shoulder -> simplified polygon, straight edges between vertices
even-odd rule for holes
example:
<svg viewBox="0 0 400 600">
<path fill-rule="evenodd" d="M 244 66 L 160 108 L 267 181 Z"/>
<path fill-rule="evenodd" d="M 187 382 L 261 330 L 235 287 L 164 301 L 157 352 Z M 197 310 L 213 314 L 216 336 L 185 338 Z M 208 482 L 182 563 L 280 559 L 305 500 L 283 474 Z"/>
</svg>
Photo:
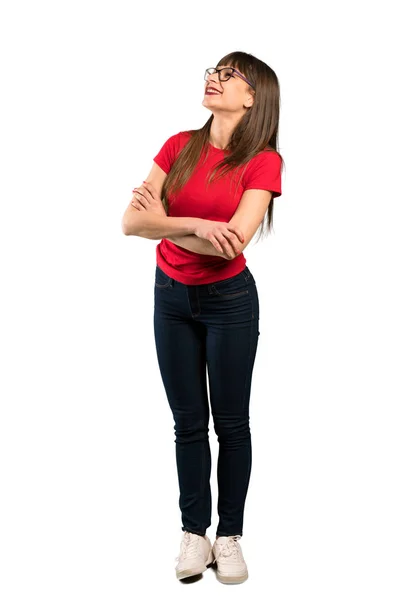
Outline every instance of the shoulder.
<svg viewBox="0 0 400 600">
<path fill-rule="evenodd" d="M 260 152 L 253 157 L 245 164 L 244 171 L 244 177 L 246 178 L 250 177 L 254 174 L 267 173 L 276 173 L 281 171 L 282 160 L 280 156 L 276 151 L 272 150 L 267 150 Z"/>
<path fill-rule="evenodd" d="M 185 131 L 181 131 L 170 136 L 162 145 L 161 152 L 166 153 L 170 156 L 171 160 L 175 159 L 179 153 L 187 143 L 191 136 L 190 132 Z"/>
<path fill-rule="evenodd" d="M 181 131 L 179 132 L 174 134 L 169 137 L 165 142 L 171 146 L 178 148 L 183 147 L 189 140 L 191 136 L 191 132 L 189 131 Z"/>
<path fill-rule="evenodd" d="M 281 170 L 282 160 L 279 154 L 273 150 L 266 150 L 259 153 L 253 157 L 246 163 L 243 176 L 243 189 L 261 189 L 273 191 L 278 195 L 281 195 Z"/>
<path fill-rule="evenodd" d="M 161 148 L 153 159 L 164 171 L 168 174 L 179 153 L 186 144 L 190 138 L 190 132 L 182 131 L 169 136 L 163 144 Z"/>
<path fill-rule="evenodd" d="M 269 165 L 275 167 L 280 167 L 282 162 L 280 155 L 276 151 L 272 150 L 266 150 L 258 153 L 258 154 L 251 158 L 248 164 L 249 167 L 264 165 L 267 166 Z"/>
</svg>

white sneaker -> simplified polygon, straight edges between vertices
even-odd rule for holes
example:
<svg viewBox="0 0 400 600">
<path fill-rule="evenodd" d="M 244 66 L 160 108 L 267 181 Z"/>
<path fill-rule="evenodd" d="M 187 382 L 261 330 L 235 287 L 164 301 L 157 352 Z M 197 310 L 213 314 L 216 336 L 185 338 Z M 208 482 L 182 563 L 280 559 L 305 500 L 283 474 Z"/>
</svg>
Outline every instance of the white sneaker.
<svg viewBox="0 0 400 600">
<path fill-rule="evenodd" d="M 233 536 L 221 536 L 215 540 L 213 547 L 214 561 L 217 565 L 217 579 L 223 583 L 243 583 L 248 577 L 248 573 L 247 566 L 244 560 L 241 547 L 239 543 L 240 535 Z"/>
<path fill-rule="evenodd" d="M 175 566 L 177 579 L 181 579 L 199 574 L 205 571 L 209 565 L 213 563 L 213 555 L 211 543 L 207 535 L 204 537 L 194 533 L 184 531 L 181 543 L 179 556 L 175 559 L 179 563 Z"/>
</svg>

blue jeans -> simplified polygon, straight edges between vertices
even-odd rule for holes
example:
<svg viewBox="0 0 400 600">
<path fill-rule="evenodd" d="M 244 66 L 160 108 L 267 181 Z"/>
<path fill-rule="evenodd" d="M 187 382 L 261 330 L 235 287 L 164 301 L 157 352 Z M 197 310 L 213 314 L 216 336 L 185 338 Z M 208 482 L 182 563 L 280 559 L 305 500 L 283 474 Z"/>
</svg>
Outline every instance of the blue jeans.
<svg viewBox="0 0 400 600">
<path fill-rule="evenodd" d="M 215 432 L 219 443 L 217 472 L 219 523 L 215 534 L 219 536 L 243 535 L 244 508 L 250 477 L 252 458 L 249 410 L 252 373 L 258 344 L 259 306 L 256 283 L 248 267 L 235 276 L 209 284 L 185 285 L 170 277 L 156 265 L 154 295 L 154 328 L 157 357 L 162 380 L 175 424 L 176 459 L 180 494 L 179 502 L 182 518 L 182 530 L 203 535 L 211 524 L 211 457 L 208 433 L 209 407 L 206 378 L 207 369 L 211 407 Z"/>
</svg>

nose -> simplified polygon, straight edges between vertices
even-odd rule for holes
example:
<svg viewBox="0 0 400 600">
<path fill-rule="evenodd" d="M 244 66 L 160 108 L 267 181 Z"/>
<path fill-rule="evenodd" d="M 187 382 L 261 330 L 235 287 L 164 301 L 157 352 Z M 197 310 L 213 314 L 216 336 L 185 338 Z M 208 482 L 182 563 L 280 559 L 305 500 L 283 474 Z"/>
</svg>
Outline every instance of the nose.
<svg viewBox="0 0 400 600">
<path fill-rule="evenodd" d="M 219 80 L 217 72 L 211 74 L 207 73 L 207 81 L 211 82 L 215 82 L 214 83 Z"/>
<path fill-rule="evenodd" d="M 207 75 L 206 87 L 209 85 L 211 85 L 217 89 L 218 90 L 220 90 L 220 86 L 219 79 L 217 74 Z"/>
</svg>

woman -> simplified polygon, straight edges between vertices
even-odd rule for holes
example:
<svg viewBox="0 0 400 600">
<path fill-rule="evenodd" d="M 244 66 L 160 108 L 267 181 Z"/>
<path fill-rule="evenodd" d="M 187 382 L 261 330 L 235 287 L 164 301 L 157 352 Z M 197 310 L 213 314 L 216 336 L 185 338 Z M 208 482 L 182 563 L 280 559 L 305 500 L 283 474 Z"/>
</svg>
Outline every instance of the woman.
<svg viewBox="0 0 400 600">
<path fill-rule="evenodd" d="M 213 113 L 202 129 L 180 132 L 168 138 L 157 155 L 147 180 L 134 191 L 134 196 L 123 217 L 122 227 L 125 234 L 161 240 L 157 246 L 154 294 L 154 333 L 160 373 L 175 423 L 176 458 L 180 493 L 179 501 L 183 534 L 176 572 L 178 580 L 201 573 L 212 563 L 216 562 L 218 579 L 225 583 L 239 583 L 247 580 L 248 572 L 239 541 L 243 534 L 243 515 L 251 468 L 251 440 L 249 422 L 249 406 L 251 382 L 259 335 L 259 306 L 256 282 L 246 263 L 243 251 L 268 212 L 268 229 L 272 226 L 273 198 L 281 195 L 281 167 L 283 160 L 276 148 L 279 119 L 279 84 L 275 72 L 262 61 L 245 52 L 233 52 L 222 58 L 217 67 L 206 70 L 203 105 Z M 208 436 L 209 410 L 206 377 L 207 369 L 213 421 L 219 444 L 217 473 L 219 521 L 213 546 L 205 532 L 211 523 L 211 456 Z"/>
</svg>

